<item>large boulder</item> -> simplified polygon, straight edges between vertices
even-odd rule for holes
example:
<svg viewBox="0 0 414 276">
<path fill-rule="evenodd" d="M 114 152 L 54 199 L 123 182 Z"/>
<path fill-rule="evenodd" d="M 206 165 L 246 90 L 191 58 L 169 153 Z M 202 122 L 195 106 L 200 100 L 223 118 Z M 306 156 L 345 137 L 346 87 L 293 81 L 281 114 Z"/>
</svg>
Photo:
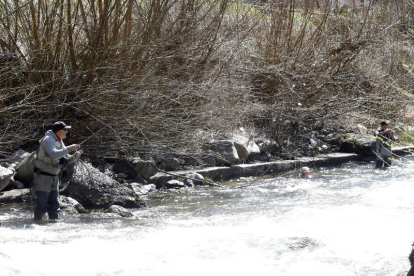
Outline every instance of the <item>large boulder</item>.
<svg viewBox="0 0 414 276">
<path fill-rule="evenodd" d="M 36 152 L 29 153 L 31 154 L 26 155 L 19 167 L 18 167 L 15 179 L 21 182 L 26 186 L 29 187 L 33 179 L 33 173 L 35 165 L 35 158 Z"/>
<path fill-rule="evenodd" d="M 123 185 L 104 174 L 90 164 L 82 161 L 78 161 L 74 169 L 74 173 L 67 186 L 62 192 L 62 195 L 68 196 L 73 198 L 76 200 L 86 208 L 107 208 L 112 205 L 116 204 L 125 207 L 137 208 L 146 205 L 133 190 Z"/>
<path fill-rule="evenodd" d="M 240 159 L 236 148 L 233 141 L 227 140 L 221 140 L 219 141 L 214 141 L 209 143 L 210 149 L 212 153 L 212 156 L 214 156 L 216 160 L 217 164 L 226 164 L 231 163 L 236 164 L 240 162 Z"/>
<path fill-rule="evenodd" d="M 137 158 L 132 161 L 133 169 L 135 172 L 147 180 L 158 172 L 158 169 L 154 162 L 150 161 L 145 161 L 139 158 Z"/>
<path fill-rule="evenodd" d="M 8 183 L 10 183 L 14 173 L 13 171 L 7 168 L 0 166 L 0 190 L 2 190 L 10 184 Z"/>
</svg>

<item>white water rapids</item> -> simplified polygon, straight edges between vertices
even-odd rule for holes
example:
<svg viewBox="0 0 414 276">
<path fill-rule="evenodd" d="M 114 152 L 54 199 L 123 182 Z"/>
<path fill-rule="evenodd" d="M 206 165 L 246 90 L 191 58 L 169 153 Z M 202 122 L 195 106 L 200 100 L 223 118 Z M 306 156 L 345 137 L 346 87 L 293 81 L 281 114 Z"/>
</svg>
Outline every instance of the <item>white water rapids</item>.
<svg viewBox="0 0 414 276">
<path fill-rule="evenodd" d="M 405 158 L 388 169 L 374 170 L 374 163 L 348 163 L 336 168 L 326 168 L 316 171 L 324 176 L 320 179 L 301 179 L 294 176 L 268 179 L 243 179 L 231 184 L 225 189 L 208 187 L 204 188 L 154 192 L 147 198 L 148 208 L 134 210 L 134 219 L 110 218 L 96 214 L 85 216 L 64 216 L 61 223 L 34 224 L 31 220 L 32 210 L 18 205 L 7 205 L 0 208 L 0 275 L 51 275 L 55 276 L 124 275 L 169 275 L 173 276 L 216 275 L 257 275 L 261 276 L 308 275 L 328 276 L 367 275 L 405 275 L 409 269 L 408 257 L 414 237 L 414 158 Z"/>
</svg>

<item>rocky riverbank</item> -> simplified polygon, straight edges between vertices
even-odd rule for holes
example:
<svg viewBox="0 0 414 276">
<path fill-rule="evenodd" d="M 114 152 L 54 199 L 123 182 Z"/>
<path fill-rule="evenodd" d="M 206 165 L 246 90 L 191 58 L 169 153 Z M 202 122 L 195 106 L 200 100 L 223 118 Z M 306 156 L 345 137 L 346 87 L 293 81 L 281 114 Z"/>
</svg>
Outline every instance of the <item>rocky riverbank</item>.
<svg viewBox="0 0 414 276">
<path fill-rule="evenodd" d="M 323 140 L 316 137 L 309 138 L 307 149 L 313 149 L 311 156 L 302 156 L 307 152 L 295 150 L 300 153 L 288 157 L 280 152 L 276 142 L 270 139 L 254 141 L 239 136 L 235 140 L 213 141 L 207 146 L 208 158 L 203 159 L 190 157 L 182 159 L 178 157 L 142 159 L 137 157 L 131 158 L 112 160 L 99 159 L 81 160 L 71 167 L 67 168 L 61 175 L 61 193 L 62 209 L 74 213 L 82 213 L 89 209 L 105 209 L 111 212 L 115 212 L 122 216 L 128 216 L 127 208 L 139 208 L 146 205 L 141 197 L 156 189 L 193 187 L 195 185 L 205 185 L 220 186 L 219 182 L 243 177 L 272 175 L 277 176 L 286 172 L 299 169 L 304 166 L 312 167 L 333 166 L 351 161 L 362 160 L 373 160 L 375 156 L 373 150 L 375 137 L 362 133 L 350 133 L 345 135 L 324 135 Z M 19 202 L 31 202 L 29 187 L 32 180 L 32 173 L 34 166 L 34 153 L 19 151 L 0 166 L 0 204 Z M 396 157 L 409 154 L 414 150 L 414 146 L 392 148 Z"/>
</svg>

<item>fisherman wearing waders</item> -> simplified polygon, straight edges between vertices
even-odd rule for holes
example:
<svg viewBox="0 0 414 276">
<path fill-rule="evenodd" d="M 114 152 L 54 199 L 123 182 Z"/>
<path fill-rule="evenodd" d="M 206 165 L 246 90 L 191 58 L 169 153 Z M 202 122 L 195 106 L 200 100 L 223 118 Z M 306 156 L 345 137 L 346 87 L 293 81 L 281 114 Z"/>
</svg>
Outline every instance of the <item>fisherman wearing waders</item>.
<svg viewBox="0 0 414 276">
<path fill-rule="evenodd" d="M 385 167 L 389 167 L 391 164 L 392 151 L 391 150 L 391 141 L 395 141 L 394 134 L 394 132 L 390 129 L 388 129 L 388 123 L 384 121 L 382 123 L 381 121 L 381 126 L 377 129 L 375 133 L 376 139 L 376 153 L 377 157 L 376 164 L 376 168 L 380 168 L 384 165 Z"/>
<path fill-rule="evenodd" d="M 81 146 L 76 144 L 66 147 L 63 142 L 66 137 L 66 135 L 71 126 L 67 126 L 64 122 L 55 122 L 51 130 L 47 131 L 44 137 L 39 141 L 40 145 L 35 158 L 34 178 L 33 186 L 36 199 L 36 203 L 34 213 L 34 221 L 41 221 L 46 211 L 50 220 L 56 222 L 59 218 L 60 207 L 59 194 L 59 174 L 64 163 L 70 164 L 80 158 L 80 154 L 69 155 L 69 152 L 76 152 Z"/>
</svg>

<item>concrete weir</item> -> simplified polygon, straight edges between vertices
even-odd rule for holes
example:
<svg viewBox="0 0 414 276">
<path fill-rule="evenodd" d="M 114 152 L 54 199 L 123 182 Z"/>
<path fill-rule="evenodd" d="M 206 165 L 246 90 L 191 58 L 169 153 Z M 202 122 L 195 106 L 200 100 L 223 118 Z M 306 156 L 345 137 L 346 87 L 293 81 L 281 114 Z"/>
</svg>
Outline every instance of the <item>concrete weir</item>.
<svg viewBox="0 0 414 276">
<path fill-rule="evenodd" d="M 178 177 L 185 178 L 186 175 L 191 172 L 196 172 L 216 182 L 225 181 L 241 177 L 260 176 L 264 176 L 273 174 L 277 175 L 306 166 L 319 167 L 336 166 L 346 162 L 363 160 L 365 156 L 363 156 L 353 153 L 332 153 L 316 156 L 318 157 L 305 157 L 294 160 L 284 160 L 269 162 L 250 164 L 241 164 L 228 167 L 214 167 L 191 171 L 176 171 L 172 172 L 175 176 L 160 172 L 151 177 L 151 181 L 156 184 L 157 188 L 163 187 L 166 182 Z M 393 152 L 396 156 L 400 156 L 410 154 L 414 151 L 414 146 L 406 147 L 393 148 Z M 376 157 L 372 156 L 371 159 Z"/>
<path fill-rule="evenodd" d="M 214 167 L 197 170 L 195 172 L 200 174 L 214 181 L 224 181 L 242 177 L 254 177 L 270 175 L 272 174 L 277 175 L 282 173 L 300 168 L 304 166 L 314 166 L 318 167 L 327 166 L 333 166 L 351 161 L 362 160 L 359 155 L 352 153 L 334 153 L 330 154 L 322 155 L 315 157 L 306 157 L 294 160 L 282 160 L 270 162 L 247 164 L 241 164 L 228 167 Z M 160 172 L 151 177 L 151 181 L 156 184 L 157 188 L 161 187 L 169 180 L 179 177 L 185 178 L 187 174 L 195 171 L 173 171 L 174 176 Z"/>
</svg>

